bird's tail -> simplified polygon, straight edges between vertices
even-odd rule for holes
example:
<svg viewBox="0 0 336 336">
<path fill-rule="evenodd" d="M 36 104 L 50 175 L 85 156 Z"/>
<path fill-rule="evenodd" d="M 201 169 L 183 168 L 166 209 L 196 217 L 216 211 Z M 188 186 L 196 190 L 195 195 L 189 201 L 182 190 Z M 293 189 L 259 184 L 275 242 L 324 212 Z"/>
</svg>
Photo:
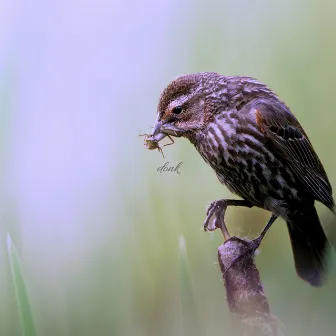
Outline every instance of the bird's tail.
<svg viewBox="0 0 336 336">
<path fill-rule="evenodd" d="M 329 244 L 320 222 L 314 204 L 311 207 L 307 208 L 302 213 L 294 215 L 287 223 L 288 229 L 292 245 L 296 269 L 299 276 L 313 286 L 319 286 L 323 285 L 325 279 L 327 248 Z"/>
</svg>

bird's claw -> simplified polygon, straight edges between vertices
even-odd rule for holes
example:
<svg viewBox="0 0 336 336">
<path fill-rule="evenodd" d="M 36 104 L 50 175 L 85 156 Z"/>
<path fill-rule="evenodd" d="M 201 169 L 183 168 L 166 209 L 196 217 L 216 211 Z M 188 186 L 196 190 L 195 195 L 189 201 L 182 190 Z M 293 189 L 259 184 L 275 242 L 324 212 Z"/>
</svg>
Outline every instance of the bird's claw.
<svg viewBox="0 0 336 336">
<path fill-rule="evenodd" d="M 211 202 L 207 209 L 206 213 L 207 217 L 205 220 L 203 225 L 204 231 L 213 231 L 217 229 L 218 228 L 222 228 L 222 227 L 224 223 L 224 216 L 227 206 L 225 200 L 217 200 L 212 202 Z"/>
<path fill-rule="evenodd" d="M 251 240 L 243 239 L 241 239 L 237 237 L 232 237 L 229 239 L 233 239 L 239 241 L 239 242 L 244 244 L 247 248 L 245 252 L 236 257 L 227 268 L 224 273 L 223 275 L 224 277 L 227 273 L 237 262 L 242 261 L 244 262 L 253 257 L 256 253 L 258 248 L 259 248 L 261 242 L 261 238 L 260 236 L 255 239 Z"/>
</svg>

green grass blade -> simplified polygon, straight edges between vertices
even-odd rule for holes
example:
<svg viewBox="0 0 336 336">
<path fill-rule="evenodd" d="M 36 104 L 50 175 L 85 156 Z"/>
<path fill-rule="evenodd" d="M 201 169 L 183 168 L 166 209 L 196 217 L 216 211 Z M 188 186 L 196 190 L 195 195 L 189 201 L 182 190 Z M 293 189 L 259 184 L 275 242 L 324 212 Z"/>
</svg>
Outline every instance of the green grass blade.
<svg viewBox="0 0 336 336">
<path fill-rule="evenodd" d="M 32 312 L 24 279 L 17 250 L 13 242 L 9 233 L 7 233 L 7 247 L 9 258 L 10 263 L 11 273 L 13 280 L 16 298 L 18 305 L 19 312 L 21 317 L 22 331 L 22 336 L 35 336 L 36 334 L 35 326 Z"/>
<path fill-rule="evenodd" d="M 194 287 L 187 257 L 186 247 L 184 237 L 181 235 L 179 238 L 180 260 L 180 288 L 182 307 L 182 313 L 184 329 L 184 334 L 197 336 L 202 335 L 201 321 L 200 316 L 197 309 L 197 305 L 195 301 L 194 294 Z"/>
</svg>

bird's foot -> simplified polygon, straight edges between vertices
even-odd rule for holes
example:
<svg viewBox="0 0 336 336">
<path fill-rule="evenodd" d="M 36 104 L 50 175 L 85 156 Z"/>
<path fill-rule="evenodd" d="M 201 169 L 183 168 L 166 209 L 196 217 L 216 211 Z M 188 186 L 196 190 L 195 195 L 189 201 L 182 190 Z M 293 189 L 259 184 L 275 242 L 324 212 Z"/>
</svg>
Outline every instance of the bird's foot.
<svg viewBox="0 0 336 336">
<path fill-rule="evenodd" d="M 249 259 L 252 258 L 259 247 L 263 238 L 269 229 L 277 218 L 277 216 L 273 214 L 272 215 L 267 224 L 262 231 L 258 237 L 252 240 L 243 240 L 239 238 L 235 237 L 231 237 L 237 239 L 242 242 L 246 245 L 246 251 L 234 259 L 230 265 L 225 271 L 224 275 L 225 275 L 227 271 L 239 261 L 241 261 L 245 262 Z"/>
<path fill-rule="evenodd" d="M 238 206 L 251 207 L 253 206 L 249 201 L 241 200 L 222 199 L 220 200 L 216 200 L 211 203 L 208 208 L 206 213 L 207 217 L 203 225 L 204 231 L 212 231 L 218 228 L 222 230 L 225 240 L 231 238 L 228 232 L 224 221 L 224 217 L 226 210 L 228 206 Z"/>
<path fill-rule="evenodd" d="M 256 252 L 260 245 L 262 238 L 263 237 L 259 236 L 256 239 L 252 240 L 241 239 L 237 237 L 231 237 L 231 239 L 237 240 L 241 243 L 242 243 L 246 246 L 246 250 L 241 254 L 240 255 L 233 259 L 231 263 L 225 271 L 223 275 L 224 277 L 230 269 L 238 262 L 240 261 L 244 263 L 248 263 L 248 260 L 253 258 Z"/>
<path fill-rule="evenodd" d="M 204 231 L 213 231 L 221 227 L 221 223 L 224 219 L 225 212 L 227 207 L 226 200 L 222 199 L 223 200 L 216 200 L 212 202 L 211 203 L 208 207 L 206 213 L 207 218 L 205 220 L 203 225 Z"/>
</svg>

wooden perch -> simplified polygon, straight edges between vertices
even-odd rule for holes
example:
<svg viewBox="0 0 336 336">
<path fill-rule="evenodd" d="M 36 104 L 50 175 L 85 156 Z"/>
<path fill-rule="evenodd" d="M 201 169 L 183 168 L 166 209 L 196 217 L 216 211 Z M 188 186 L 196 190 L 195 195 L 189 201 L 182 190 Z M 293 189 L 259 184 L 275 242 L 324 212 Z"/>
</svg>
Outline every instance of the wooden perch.
<svg viewBox="0 0 336 336">
<path fill-rule="evenodd" d="M 270 307 L 262 286 L 258 270 L 254 261 L 254 254 L 251 254 L 251 241 L 230 236 L 223 219 L 222 219 L 219 226 L 224 236 L 224 242 L 218 249 L 218 259 L 222 276 L 225 286 L 229 309 L 236 325 L 237 335 L 242 336 L 280 336 L 284 334 L 280 331 L 281 322 L 270 311 Z"/>
<path fill-rule="evenodd" d="M 261 283 L 259 273 L 254 262 L 253 256 L 248 256 L 238 260 L 239 256 L 246 255 L 249 251 L 248 242 L 236 237 L 231 237 L 222 244 L 218 249 L 218 259 L 222 276 L 226 290 L 229 309 L 232 314 L 239 331 L 238 335 L 251 336 L 249 335 L 262 336 L 280 336 L 278 319 L 271 314 L 269 304 Z"/>
</svg>

